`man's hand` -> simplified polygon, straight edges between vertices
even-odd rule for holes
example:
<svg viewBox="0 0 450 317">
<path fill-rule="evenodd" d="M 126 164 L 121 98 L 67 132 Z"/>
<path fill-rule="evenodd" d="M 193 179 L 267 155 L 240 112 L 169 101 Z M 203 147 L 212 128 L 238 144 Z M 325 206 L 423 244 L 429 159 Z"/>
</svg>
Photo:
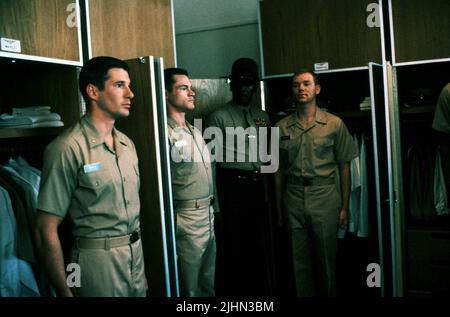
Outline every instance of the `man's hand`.
<svg viewBox="0 0 450 317">
<path fill-rule="evenodd" d="M 348 223 L 348 211 L 345 209 L 341 209 L 339 215 L 339 228 L 346 228 L 346 227 Z"/>
</svg>

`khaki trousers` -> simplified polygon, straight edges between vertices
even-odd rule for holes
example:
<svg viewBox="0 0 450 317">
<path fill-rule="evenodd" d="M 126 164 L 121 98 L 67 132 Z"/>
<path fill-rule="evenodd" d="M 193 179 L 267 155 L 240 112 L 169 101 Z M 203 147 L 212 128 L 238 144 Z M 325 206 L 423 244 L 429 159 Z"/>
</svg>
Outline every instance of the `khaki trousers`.
<svg viewBox="0 0 450 317">
<path fill-rule="evenodd" d="M 71 262 L 79 264 L 81 272 L 81 287 L 77 287 L 73 288 L 75 296 L 90 297 L 146 297 L 147 286 L 144 270 L 143 252 L 140 239 L 129 245 L 112 248 L 108 250 L 102 249 L 86 249 L 75 247 L 72 249 Z"/>
<path fill-rule="evenodd" d="M 284 203 L 292 253 L 297 296 L 336 296 L 336 270 L 337 232 L 341 199 L 334 185 L 306 186 L 287 184 L 284 197 Z"/>
<path fill-rule="evenodd" d="M 176 235 L 177 251 L 179 267 L 181 296 L 188 297 L 198 297 L 196 296 L 210 297 L 215 295 L 215 276 L 216 254 L 216 244 L 214 232 L 214 217 L 212 205 L 198 208 L 176 208 L 176 215 L 177 223 Z"/>
</svg>

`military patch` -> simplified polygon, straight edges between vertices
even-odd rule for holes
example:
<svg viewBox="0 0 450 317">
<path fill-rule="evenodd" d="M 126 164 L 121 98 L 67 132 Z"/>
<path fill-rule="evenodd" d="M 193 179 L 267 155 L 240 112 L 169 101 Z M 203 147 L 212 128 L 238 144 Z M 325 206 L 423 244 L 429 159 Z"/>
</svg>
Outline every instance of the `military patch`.
<svg viewBox="0 0 450 317">
<path fill-rule="evenodd" d="M 259 126 L 267 126 L 268 124 L 268 123 L 265 119 L 261 118 L 257 118 L 255 121 L 255 124 Z"/>
</svg>

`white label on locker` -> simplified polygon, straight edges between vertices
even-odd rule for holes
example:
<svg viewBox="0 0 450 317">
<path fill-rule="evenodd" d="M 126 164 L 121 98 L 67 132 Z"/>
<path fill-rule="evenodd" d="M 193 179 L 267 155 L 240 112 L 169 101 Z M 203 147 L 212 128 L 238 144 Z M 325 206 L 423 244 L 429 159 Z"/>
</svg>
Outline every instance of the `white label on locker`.
<svg viewBox="0 0 450 317">
<path fill-rule="evenodd" d="M 328 62 L 324 62 L 322 63 L 315 63 L 314 66 L 314 70 L 317 71 L 328 70 L 329 68 L 329 64 Z"/>
<path fill-rule="evenodd" d="M 1 50 L 6 51 L 14 52 L 19 53 L 21 52 L 21 45 L 19 40 L 17 40 L 6 38 L 1 38 Z"/>
</svg>

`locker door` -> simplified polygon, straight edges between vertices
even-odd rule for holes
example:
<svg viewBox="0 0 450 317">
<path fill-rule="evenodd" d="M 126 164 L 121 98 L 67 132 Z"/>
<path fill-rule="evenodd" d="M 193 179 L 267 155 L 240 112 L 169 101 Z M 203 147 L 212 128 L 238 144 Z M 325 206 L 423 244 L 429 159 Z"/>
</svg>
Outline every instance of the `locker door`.
<svg viewBox="0 0 450 317">
<path fill-rule="evenodd" d="M 392 124 L 392 117 L 390 113 L 390 103 L 388 91 L 389 85 L 388 78 L 389 70 L 389 66 L 369 63 L 370 85 L 372 104 L 372 124 L 374 155 L 374 162 L 376 178 L 377 216 L 378 225 L 379 253 L 382 285 L 381 294 L 386 297 L 397 296 L 401 296 L 402 290 L 402 280 L 400 263 L 401 259 L 400 252 L 402 251 L 399 247 L 397 241 L 401 241 L 400 235 L 402 231 L 395 229 L 398 222 L 396 211 L 396 204 L 394 190 L 394 182 L 393 147 L 392 141 L 395 140 Z"/>
<path fill-rule="evenodd" d="M 141 209 L 141 231 L 147 280 L 149 285 L 149 295 L 161 297 L 179 296 L 178 285 L 176 255 L 176 248 L 174 236 L 174 227 L 169 165 L 167 144 L 163 71 L 163 62 L 161 58 L 142 57 L 126 61 L 130 68 L 131 85 L 135 96 L 132 102 L 132 106 L 129 118 L 117 122 L 117 128 L 131 138 L 135 144 L 139 160 L 139 165 L 141 185 L 140 191 Z"/>
</svg>

